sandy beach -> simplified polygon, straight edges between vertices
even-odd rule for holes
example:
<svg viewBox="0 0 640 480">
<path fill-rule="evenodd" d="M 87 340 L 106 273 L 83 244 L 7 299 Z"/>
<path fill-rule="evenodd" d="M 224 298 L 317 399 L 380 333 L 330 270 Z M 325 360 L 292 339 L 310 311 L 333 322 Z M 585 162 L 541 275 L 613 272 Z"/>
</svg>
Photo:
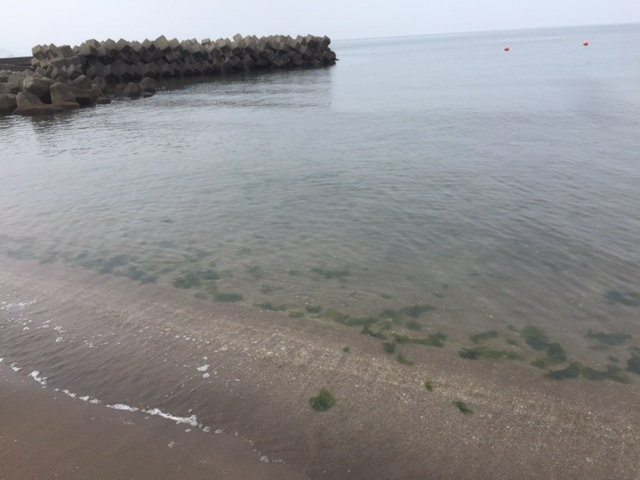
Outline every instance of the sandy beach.
<svg viewBox="0 0 640 480">
<path fill-rule="evenodd" d="M 379 341 L 338 325 L 292 318 L 239 305 L 221 305 L 195 299 L 185 292 L 158 285 L 140 285 L 130 280 L 55 264 L 45 265 L 2 257 L 0 261 L 0 359 L 0 460 L 3 479 L 44 478 L 152 478 L 511 479 L 636 479 L 640 474 L 640 378 L 629 384 L 581 379 L 554 382 L 526 363 L 463 360 L 454 349 L 407 345 L 399 352 L 414 363 L 404 366 L 381 350 Z M 152 415 L 106 408 L 117 403 L 141 410 L 158 409 L 180 418 L 197 415 L 197 426 L 192 427 Z M 333 409 L 319 414 L 311 409 L 308 400 L 322 388 L 328 388 L 338 401 Z M 474 413 L 466 416 L 454 405 L 462 400 Z M 83 395 L 97 401 L 94 405 L 77 399 Z M 433 385 L 433 392 L 424 388 L 427 381 Z M 43 388 L 34 378 L 45 378 Z"/>
</svg>

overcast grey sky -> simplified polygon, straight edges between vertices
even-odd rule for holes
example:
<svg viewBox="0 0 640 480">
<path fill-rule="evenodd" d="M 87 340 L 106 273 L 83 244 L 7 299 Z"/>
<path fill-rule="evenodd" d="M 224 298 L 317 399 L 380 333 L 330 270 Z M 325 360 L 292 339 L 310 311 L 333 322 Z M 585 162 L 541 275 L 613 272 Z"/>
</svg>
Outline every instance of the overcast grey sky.
<svg viewBox="0 0 640 480">
<path fill-rule="evenodd" d="M 104 40 L 108 38 L 134 40 L 154 39 L 161 35 L 177 39 L 230 37 L 237 33 L 260 36 L 274 34 L 306 34 L 327 35 L 334 39 L 361 38 L 514 29 L 554 26 L 585 25 L 640 22 L 640 0 L 312 0 L 164 0 L 108 0 L 104 2 L 88 2 L 84 0 L 30 0 L 29 2 L 5 1 L 0 9 L 3 20 L 0 29 L 0 54 L 28 55 L 35 44 L 77 45 L 90 38 Z"/>
</svg>

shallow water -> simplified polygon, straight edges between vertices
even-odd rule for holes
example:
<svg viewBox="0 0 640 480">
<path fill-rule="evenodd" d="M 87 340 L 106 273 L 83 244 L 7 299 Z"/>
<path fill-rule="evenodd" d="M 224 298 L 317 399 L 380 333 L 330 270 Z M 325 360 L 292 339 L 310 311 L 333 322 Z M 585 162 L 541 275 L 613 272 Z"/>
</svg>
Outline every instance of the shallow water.
<svg viewBox="0 0 640 480">
<path fill-rule="evenodd" d="M 150 100 L 125 101 L 45 118 L 0 117 L 0 251 L 12 257 L 93 269 L 107 275 L 123 275 L 137 282 L 174 286 L 208 301 L 235 302 L 325 321 L 373 317 L 372 329 L 421 336 L 443 331 L 453 349 L 472 346 L 469 335 L 495 328 L 501 334 L 494 347 L 532 356 L 516 332 L 530 324 L 541 328 L 568 350 L 572 358 L 603 368 L 613 355 L 623 365 L 640 341 L 640 215 L 638 152 L 640 148 L 640 58 L 638 25 L 629 25 L 333 42 L 340 61 L 336 67 L 170 83 Z M 622 346 L 610 346 L 583 336 L 589 331 L 632 335 Z"/>
</svg>

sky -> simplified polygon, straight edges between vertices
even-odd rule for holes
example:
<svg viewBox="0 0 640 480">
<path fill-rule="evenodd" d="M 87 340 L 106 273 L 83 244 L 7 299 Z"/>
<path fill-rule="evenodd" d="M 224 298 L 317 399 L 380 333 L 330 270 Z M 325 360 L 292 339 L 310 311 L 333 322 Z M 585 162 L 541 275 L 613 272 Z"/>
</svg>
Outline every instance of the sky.
<svg viewBox="0 0 640 480">
<path fill-rule="evenodd" d="M 519 29 L 543 27 L 627 23 L 640 23 L 640 0 L 313 0 L 164 0 L 110 0 L 106 2 L 88 2 L 84 0 L 31 0 L 27 3 L 16 1 L 6 2 L 1 9 L 3 21 L 0 30 L 0 56 L 30 56 L 32 47 L 39 44 L 78 45 L 90 38 L 102 41 L 108 38 L 134 40 L 154 39 L 161 35 L 180 39 L 229 38 L 236 34 L 263 36 L 275 34 L 293 35 L 327 35 L 333 40 Z"/>
</svg>

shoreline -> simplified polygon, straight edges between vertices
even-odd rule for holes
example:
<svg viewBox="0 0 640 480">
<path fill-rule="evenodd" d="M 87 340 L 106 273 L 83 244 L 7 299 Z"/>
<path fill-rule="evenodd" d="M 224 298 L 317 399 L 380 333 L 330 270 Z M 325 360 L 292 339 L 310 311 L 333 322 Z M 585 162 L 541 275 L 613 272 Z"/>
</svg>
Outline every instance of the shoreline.
<svg viewBox="0 0 640 480">
<path fill-rule="evenodd" d="M 2 479 L 71 478 L 111 479 L 118 478 L 180 478 L 209 479 L 213 478 L 271 480 L 281 479 L 296 480 L 307 478 L 292 471 L 282 464 L 262 462 L 247 442 L 231 436 L 206 434 L 197 430 L 187 432 L 188 427 L 159 419 L 146 419 L 144 415 L 135 415 L 72 399 L 63 394 L 43 388 L 22 379 L 0 363 L 0 459 Z"/>
<path fill-rule="evenodd" d="M 203 426 L 224 430 L 224 437 L 245 437 L 261 455 L 282 461 L 290 471 L 313 478 L 468 478 L 635 478 L 640 472 L 636 460 L 640 455 L 640 419 L 637 413 L 638 380 L 626 386 L 607 381 L 570 380 L 558 383 L 530 373 L 533 367 L 502 362 L 463 360 L 449 350 L 410 345 L 401 352 L 415 363 L 406 367 L 381 351 L 379 342 L 344 327 L 313 321 L 302 321 L 237 305 L 215 305 L 167 287 L 137 284 L 130 280 L 57 265 L 45 265 L 0 257 L 0 300 L 25 307 L 12 311 L 0 310 L 0 327 L 6 340 L 0 343 L 0 372 L 16 361 L 25 380 L 33 369 L 48 377 L 50 388 L 64 388 L 100 399 L 104 403 L 123 403 L 138 408 L 158 408 L 177 416 L 196 415 Z M 308 406 L 308 399 L 326 386 L 337 398 L 337 405 L 328 412 L 316 413 Z M 475 414 L 465 416 L 455 407 L 455 401 L 463 401 Z M 103 341 L 94 349 L 85 346 L 91 334 Z M 37 328 L 48 321 L 60 326 L 59 332 Z M 195 367 L 205 362 L 211 365 L 206 379 Z M 92 442 L 85 443 L 85 459 L 93 457 Z M 82 408 L 107 409 L 68 399 Z M 433 393 L 424 388 L 425 380 L 433 383 Z M 134 419 L 132 413 L 108 412 Z M 175 425 L 158 418 L 151 423 Z"/>
</svg>

